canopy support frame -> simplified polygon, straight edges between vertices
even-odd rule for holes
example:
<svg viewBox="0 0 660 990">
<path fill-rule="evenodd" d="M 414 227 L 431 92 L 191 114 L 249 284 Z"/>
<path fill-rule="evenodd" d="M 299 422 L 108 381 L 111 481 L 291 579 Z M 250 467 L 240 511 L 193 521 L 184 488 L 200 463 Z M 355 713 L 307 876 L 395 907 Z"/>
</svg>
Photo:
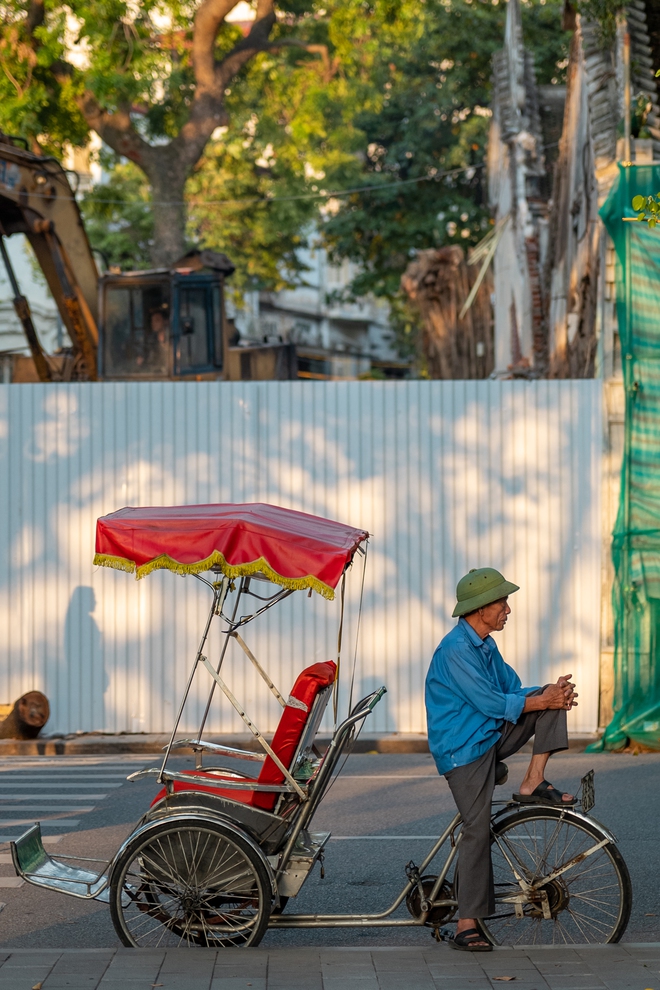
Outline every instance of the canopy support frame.
<svg viewBox="0 0 660 990">
<path fill-rule="evenodd" d="M 237 631 L 228 634 L 233 637 L 256 669 L 282 707 L 286 708 L 286 701 L 268 675 L 255 656 Z"/>
<path fill-rule="evenodd" d="M 289 770 L 278 757 L 256 726 L 250 719 L 229 688 L 205 656 L 201 656 L 200 662 L 207 670 L 241 718 L 246 726 L 255 737 L 259 743 L 283 774 L 286 780 L 302 800 L 306 800 L 307 794 L 291 774 Z"/>
<path fill-rule="evenodd" d="M 213 592 L 213 600 L 190 674 L 164 756 L 159 775 L 159 783 L 164 781 L 163 775 L 175 738 L 197 669 L 203 658 L 203 652 L 214 616 L 220 612 L 229 589 L 230 579 L 225 576 L 218 586 L 211 585 Z M 211 583 L 202 579 L 207 584 Z"/>
</svg>

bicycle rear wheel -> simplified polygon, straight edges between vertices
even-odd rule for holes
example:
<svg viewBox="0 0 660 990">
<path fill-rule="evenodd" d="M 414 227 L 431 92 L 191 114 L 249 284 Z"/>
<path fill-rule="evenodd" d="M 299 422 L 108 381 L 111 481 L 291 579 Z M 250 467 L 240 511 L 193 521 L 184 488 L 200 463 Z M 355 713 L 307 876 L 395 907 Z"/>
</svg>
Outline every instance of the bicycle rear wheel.
<svg viewBox="0 0 660 990">
<path fill-rule="evenodd" d="M 110 909 L 115 930 L 124 945 L 143 948 L 195 947 L 221 948 L 257 946 L 267 928 L 272 898 L 271 884 L 265 867 L 247 840 L 234 831 L 212 822 L 165 822 L 129 842 L 113 867 L 110 891 Z"/>
<path fill-rule="evenodd" d="M 619 941 L 628 923 L 632 905 L 632 887 L 627 867 L 618 849 L 611 843 L 598 823 L 558 809 L 534 807 L 516 812 L 494 824 L 491 847 L 496 897 L 496 914 L 481 923 L 484 933 L 493 943 L 510 945 L 607 943 Z M 515 875 L 514 869 L 526 883 L 534 883 L 543 877 L 559 874 L 540 887 L 529 902 L 516 904 L 501 899 L 522 894 L 522 888 Z"/>
</svg>

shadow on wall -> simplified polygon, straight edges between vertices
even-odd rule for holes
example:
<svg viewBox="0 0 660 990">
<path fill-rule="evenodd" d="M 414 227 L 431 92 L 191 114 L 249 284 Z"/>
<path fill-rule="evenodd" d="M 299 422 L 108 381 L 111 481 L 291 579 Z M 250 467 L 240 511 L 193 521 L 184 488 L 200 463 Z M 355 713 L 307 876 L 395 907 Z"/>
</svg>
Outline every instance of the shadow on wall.
<svg viewBox="0 0 660 990">
<path fill-rule="evenodd" d="M 66 614 L 64 628 L 64 649 L 67 677 L 69 681 L 71 710 L 69 723 L 77 726 L 79 730 L 88 731 L 105 726 L 105 696 L 111 683 L 104 663 L 101 631 L 93 615 L 97 605 L 96 594 L 92 587 L 80 585 L 73 590 Z M 91 708 L 81 706 L 78 701 L 84 699 L 91 699 Z"/>
</svg>

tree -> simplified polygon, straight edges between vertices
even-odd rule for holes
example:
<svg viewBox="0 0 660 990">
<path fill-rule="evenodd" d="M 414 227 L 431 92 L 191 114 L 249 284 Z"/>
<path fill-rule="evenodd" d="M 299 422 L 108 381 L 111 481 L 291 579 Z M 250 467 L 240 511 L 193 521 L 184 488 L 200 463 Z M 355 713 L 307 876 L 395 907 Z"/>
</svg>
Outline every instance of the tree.
<svg viewBox="0 0 660 990">
<path fill-rule="evenodd" d="M 503 44 L 505 7 L 494 0 L 426 0 L 419 15 L 424 28 L 414 36 L 395 36 L 388 51 L 382 49 L 373 75 L 374 99 L 353 117 L 354 130 L 361 135 L 359 150 L 362 167 L 353 184 L 371 187 L 342 199 L 340 209 L 324 224 L 324 239 L 335 257 L 350 257 L 362 268 L 351 289 L 356 296 L 369 291 L 391 299 L 398 294 L 401 275 L 415 252 L 455 243 L 466 247 L 479 241 L 491 222 L 486 202 L 485 161 L 490 117 L 491 57 Z M 528 0 L 523 13 L 527 45 L 537 56 L 537 75 L 541 84 L 561 80 L 569 37 L 561 29 L 561 3 L 557 0 Z"/>
<path fill-rule="evenodd" d="M 145 0 L 138 6 L 126 0 L 71 0 L 67 5 L 56 0 L 6 0 L 1 27 L 0 126 L 12 133 L 19 129 L 38 148 L 61 151 L 64 143 L 83 144 L 91 129 L 121 158 L 129 160 L 145 174 L 151 190 L 153 214 L 152 263 L 167 264 L 184 252 L 185 186 L 214 131 L 229 124 L 226 102 L 234 80 L 257 53 L 297 43 L 289 30 L 305 7 L 305 0 L 293 0 L 294 6 L 282 28 L 278 27 L 274 0 L 256 0 L 255 19 L 242 28 L 225 20 L 239 0 L 202 0 L 193 4 L 172 0 Z"/>
</svg>

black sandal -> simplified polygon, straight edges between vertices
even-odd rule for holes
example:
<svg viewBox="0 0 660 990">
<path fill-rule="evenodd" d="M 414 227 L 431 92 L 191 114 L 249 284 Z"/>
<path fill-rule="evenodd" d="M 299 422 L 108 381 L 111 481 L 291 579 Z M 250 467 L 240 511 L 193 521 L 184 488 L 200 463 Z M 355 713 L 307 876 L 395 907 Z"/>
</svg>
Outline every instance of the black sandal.
<svg viewBox="0 0 660 990">
<path fill-rule="evenodd" d="M 449 941 L 452 948 L 459 950 L 477 952 L 487 952 L 492 951 L 492 945 L 488 943 L 484 935 L 475 928 L 471 928 L 458 933 Z"/>
<path fill-rule="evenodd" d="M 518 793 L 513 793 L 513 800 L 521 804 L 555 807 L 563 807 L 572 808 L 576 803 L 577 798 L 573 797 L 567 801 L 563 800 L 562 793 L 545 779 L 535 789 L 530 795 L 525 795 Z"/>
</svg>

